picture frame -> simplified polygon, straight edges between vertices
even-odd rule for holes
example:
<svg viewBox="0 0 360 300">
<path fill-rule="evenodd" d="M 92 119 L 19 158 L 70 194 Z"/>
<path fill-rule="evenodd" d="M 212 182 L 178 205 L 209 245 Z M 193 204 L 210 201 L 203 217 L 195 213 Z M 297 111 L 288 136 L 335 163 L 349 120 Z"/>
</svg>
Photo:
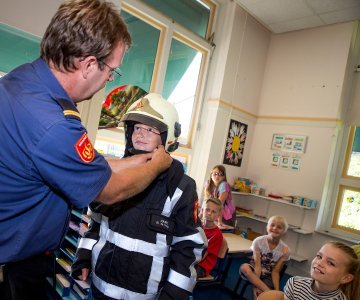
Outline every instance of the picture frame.
<svg viewBox="0 0 360 300">
<path fill-rule="evenodd" d="M 226 142 L 223 160 L 223 164 L 231 165 L 240 167 L 242 161 L 244 150 L 247 132 L 248 125 L 235 120 L 231 119 L 229 124 L 229 128 Z"/>
</svg>

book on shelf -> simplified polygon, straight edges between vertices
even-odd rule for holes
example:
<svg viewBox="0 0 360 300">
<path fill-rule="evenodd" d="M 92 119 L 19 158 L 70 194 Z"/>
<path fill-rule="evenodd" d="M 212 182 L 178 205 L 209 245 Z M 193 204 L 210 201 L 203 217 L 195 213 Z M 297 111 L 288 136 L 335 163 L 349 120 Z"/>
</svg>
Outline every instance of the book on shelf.
<svg viewBox="0 0 360 300">
<path fill-rule="evenodd" d="M 85 281 L 74 279 L 74 280 L 82 289 L 86 291 L 86 290 L 90 289 L 90 283 L 89 278 Z"/>
<path fill-rule="evenodd" d="M 69 221 L 69 227 L 75 231 L 75 232 L 79 232 L 80 226 L 79 228 L 79 224 L 73 221 Z"/>
<path fill-rule="evenodd" d="M 248 209 L 238 206 L 236 206 L 236 212 L 239 213 L 250 215 L 253 215 L 253 211 L 252 209 Z"/>
<path fill-rule="evenodd" d="M 90 222 L 90 218 L 87 214 L 83 214 L 82 216 L 81 214 L 81 218 L 84 222 L 89 223 Z"/>
<path fill-rule="evenodd" d="M 72 214 L 81 219 L 81 215 L 82 215 L 78 210 L 74 210 L 74 208 L 71 212 Z"/>
<path fill-rule="evenodd" d="M 81 236 L 85 235 L 83 234 L 89 230 L 89 229 L 88 225 L 85 223 L 80 223 L 79 233 Z"/>
<path fill-rule="evenodd" d="M 71 272 L 71 263 L 65 259 L 63 258 L 56 258 L 57 263 L 63 267 L 65 271 L 70 272 Z"/>
<path fill-rule="evenodd" d="M 63 288 L 69 288 L 70 286 L 70 282 L 66 277 L 66 276 L 60 273 L 59 273 L 57 274 L 56 275 L 56 282 L 60 284 Z"/>
<path fill-rule="evenodd" d="M 66 247 L 65 250 L 71 257 L 75 258 L 75 252 L 70 248 Z"/>
<path fill-rule="evenodd" d="M 53 286 L 54 284 L 54 278 L 50 277 L 47 277 L 46 279 L 51 286 L 55 288 L 57 295 L 58 294 L 62 298 L 69 296 L 70 292 L 70 283 L 68 287 L 63 286 L 63 282 L 66 286 L 67 285 L 64 280 L 59 281 L 58 274 L 56 274 L 56 276 L 55 287 Z"/>
<path fill-rule="evenodd" d="M 73 235 L 69 234 L 68 233 L 65 237 L 65 239 L 69 241 L 71 243 L 76 247 L 77 247 L 77 237 Z"/>
<path fill-rule="evenodd" d="M 81 290 L 77 284 L 74 284 L 72 289 L 75 293 L 75 294 L 78 298 L 79 299 L 86 299 L 86 294 Z"/>
</svg>

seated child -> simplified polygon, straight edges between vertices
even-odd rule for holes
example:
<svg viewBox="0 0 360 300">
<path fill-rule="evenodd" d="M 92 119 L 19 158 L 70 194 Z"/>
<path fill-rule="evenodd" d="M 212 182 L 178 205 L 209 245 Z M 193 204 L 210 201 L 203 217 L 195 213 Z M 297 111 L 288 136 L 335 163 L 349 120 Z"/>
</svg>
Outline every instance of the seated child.
<svg viewBox="0 0 360 300">
<path fill-rule="evenodd" d="M 268 234 L 256 238 L 253 242 L 251 248 L 253 251 L 253 257 L 250 264 L 242 264 L 240 268 L 240 274 L 248 279 L 254 286 L 254 300 L 264 291 L 273 290 L 279 290 L 280 272 L 284 265 L 290 258 L 290 249 L 281 239 L 287 231 L 288 227 L 288 224 L 284 217 L 280 216 L 271 216 L 266 227 Z"/>
<path fill-rule="evenodd" d="M 198 263 L 195 267 L 197 273 L 197 277 L 206 277 L 215 266 L 217 261 L 218 254 L 223 240 L 223 236 L 221 231 L 218 227 L 215 222 L 221 214 L 222 204 L 220 200 L 216 198 L 210 198 L 205 201 L 202 207 L 201 211 L 202 219 L 202 226 L 208 241 L 208 246 L 207 251 L 202 261 Z"/>
<path fill-rule="evenodd" d="M 328 242 L 321 248 L 311 263 L 310 278 L 301 277 L 297 276 L 290 278 L 286 284 L 284 291 L 286 300 L 330 299 L 333 300 L 351 300 L 360 299 L 360 265 L 359 260 L 353 248 L 339 242 Z"/>
</svg>

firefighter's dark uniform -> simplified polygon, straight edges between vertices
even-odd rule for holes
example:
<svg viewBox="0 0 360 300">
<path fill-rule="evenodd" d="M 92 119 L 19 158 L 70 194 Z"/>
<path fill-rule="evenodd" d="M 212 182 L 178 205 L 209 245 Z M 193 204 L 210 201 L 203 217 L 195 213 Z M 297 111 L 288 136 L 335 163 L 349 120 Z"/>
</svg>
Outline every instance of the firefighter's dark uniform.
<svg viewBox="0 0 360 300">
<path fill-rule="evenodd" d="M 201 260 L 202 251 L 207 244 L 206 238 L 199 222 L 196 218 L 197 211 L 196 206 L 197 197 L 195 181 L 183 173 L 183 167 L 179 161 L 174 160 L 170 168 L 159 176 L 144 192 L 128 200 L 110 207 L 102 205 L 96 206 L 92 204 L 90 208 L 91 222 L 91 228 L 80 241 L 76 259 L 73 265 L 73 277 L 80 275 L 82 268 L 92 269 L 92 291 L 94 299 L 132 299 L 136 300 L 151 299 L 187 299 L 196 282 L 196 272 L 193 266 Z"/>
</svg>

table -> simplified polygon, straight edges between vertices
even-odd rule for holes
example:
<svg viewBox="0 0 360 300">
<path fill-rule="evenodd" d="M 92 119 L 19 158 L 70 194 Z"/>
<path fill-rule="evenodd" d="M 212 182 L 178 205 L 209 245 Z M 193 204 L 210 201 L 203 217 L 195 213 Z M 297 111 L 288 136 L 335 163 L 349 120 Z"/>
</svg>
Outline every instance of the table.
<svg viewBox="0 0 360 300">
<path fill-rule="evenodd" d="M 235 229 L 233 226 L 225 225 L 227 224 L 222 224 L 220 227 L 218 224 L 219 229 L 223 232 L 221 233 L 233 233 Z"/>
<path fill-rule="evenodd" d="M 250 248 L 252 244 L 252 241 L 245 238 L 239 235 L 232 233 L 223 233 L 223 236 L 226 240 L 228 244 L 228 258 L 224 270 L 224 274 L 222 282 L 223 287 L 229 291 L 235 298 L 236 294 L 236 290 L 232 288 L 225 286 L 225 281 L 229 271 L 231 265 L 234 258 L 249 257 L 252 255 L 252 251 Z M 235 285 L 237 286 L 240 279 L 240 276 Z"/>
<path fill-rule="evenodd" d="M 238 254 L 242 255 L 241 254 L 245 255 L 251 253 L 252 251 L 250 248 L 252 244 L 252 241 L 242 237 L 242 236 L 231 233 L 223 233 L 223 236 L 226 240 L 228 244 L 229 251 L 227 252 L 231 255 L 234 254 L 234 255 Z"/>
</svg>

